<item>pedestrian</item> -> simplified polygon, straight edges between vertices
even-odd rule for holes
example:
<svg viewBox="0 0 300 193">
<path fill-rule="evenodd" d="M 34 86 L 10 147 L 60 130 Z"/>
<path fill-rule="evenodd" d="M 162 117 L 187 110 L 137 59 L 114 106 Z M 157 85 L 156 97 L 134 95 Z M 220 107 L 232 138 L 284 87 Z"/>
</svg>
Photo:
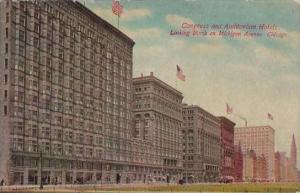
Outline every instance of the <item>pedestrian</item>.
<svg viewBox="0 0 300 193">
<path fill-rule="evenodd" d="M 0 186 L 3 186 L 4 184 L 4 180 L 2 179 L 0 183 Z"/>
</svg>

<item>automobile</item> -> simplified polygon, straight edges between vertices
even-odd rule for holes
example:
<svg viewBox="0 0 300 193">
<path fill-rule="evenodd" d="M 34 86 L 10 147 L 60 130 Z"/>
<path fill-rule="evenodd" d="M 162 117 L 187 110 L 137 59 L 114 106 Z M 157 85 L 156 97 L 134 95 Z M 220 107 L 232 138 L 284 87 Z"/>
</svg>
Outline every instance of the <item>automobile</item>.
<svg viewBox="0 0 300 193">
<path fill-rule="evenodd" d="M 182 185 L 186 183 L 184 179 L 179 179 L 178 184 Z"/>
</svg>

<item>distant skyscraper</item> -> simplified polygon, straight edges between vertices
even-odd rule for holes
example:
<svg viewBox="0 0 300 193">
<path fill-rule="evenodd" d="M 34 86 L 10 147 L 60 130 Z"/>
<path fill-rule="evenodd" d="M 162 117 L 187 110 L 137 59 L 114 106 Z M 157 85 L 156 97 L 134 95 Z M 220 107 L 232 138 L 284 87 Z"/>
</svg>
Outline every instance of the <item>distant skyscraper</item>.
<svg viewBox="0 0 300 193">
<path fill-rule="evenodd" d="M 293 134 L 291 146 L 290 151 L 290 158 L 291 164 L 295 167 L 297 167 L 297 149 L 296 145 L 295 138 L 294 134 Z"/>
<path fill-rule="evenodd" d="M 288 181 L 297 181 L 298 176 L 297 171 L 297 149 L 295 139 L 295 137 L 293 133 L 292 139 L 290 151 L 290 157 L 288 161 L 287 178 Z"/>
<path fill-rule="evenodd" d="M 244 154 L 248 151 L 250 150 L 254 150 L 257 156 L 261 156 L 263 154 L 265 157 L 267 161 L 268 176 L 268 180 L 273 180 L 274 178 L 274 155 L 275 151 L 274 142 L 274 134 L 275 132 L 273 128 L 269 126 L 256 126 L 254 127 L 244 127 L 236 128 L 235 131 L 234 142 L 236 145 L 240 143 L 241 143 L 242 150 Z"/>
</svg>

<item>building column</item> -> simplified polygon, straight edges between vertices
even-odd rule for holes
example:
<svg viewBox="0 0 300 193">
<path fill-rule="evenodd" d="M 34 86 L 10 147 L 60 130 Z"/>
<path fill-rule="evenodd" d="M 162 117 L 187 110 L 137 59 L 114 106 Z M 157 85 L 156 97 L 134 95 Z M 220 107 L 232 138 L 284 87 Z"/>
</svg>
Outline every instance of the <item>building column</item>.
<svg viewBox="0 0 300 193">
<path fill-rule="evenodd" d="M 94 171 L 92 177 L 92 181 L 96 182 L 97 180 L 96 175 L 96 171 Z"/>
<path fill-rule="evenodd" d="M 75 183 L 77 179 L 77 170 L 75 170 L 77 169 L 73 170 L 73 173 L 72 184 L 76 184 Z"/>
<path fill-rule="evenodd" d="M 40 178 L 42 178 L 40 170 L 40 163 L 39 165 L 39 169 L 37 171 L 37 185 L 39 185 L 40 184 L 42 179 Z"/>
<path fill-rule="evenodd" d="M 55 179 L 55 174 L 54 176 L 55 171 L 51 170 L 50 171 L 50 180 L 49 184 L 54 184 L 55 180 L 54 177 Z"/>
<path fill-rule="evenodd" d="M 23 184 L 26 185 L 28 184 L 28 174 L 29 176 L 28 168 L 24 168 L 23 180 Z"/>
<path fill-rule="evenodd" d="M 64 169 L 62 172 L 62 184 L 66 184 L 66 171 Z"/>
</svg>

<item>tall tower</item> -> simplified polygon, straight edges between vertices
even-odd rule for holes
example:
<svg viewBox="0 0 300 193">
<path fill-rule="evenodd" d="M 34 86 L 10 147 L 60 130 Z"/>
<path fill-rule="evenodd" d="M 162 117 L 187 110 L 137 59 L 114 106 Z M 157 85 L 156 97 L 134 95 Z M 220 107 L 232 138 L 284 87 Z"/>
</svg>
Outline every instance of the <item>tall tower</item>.
<svg viewBox="0 0 300 193">
<path fill-rule="evenodd" d="M 297 167 L 297 149 L 296 145 L 295 138 L 294 134 L 293 134 L 291 146 L 290 152 L 291 166 L 295 168 Z"/>
</svg>

